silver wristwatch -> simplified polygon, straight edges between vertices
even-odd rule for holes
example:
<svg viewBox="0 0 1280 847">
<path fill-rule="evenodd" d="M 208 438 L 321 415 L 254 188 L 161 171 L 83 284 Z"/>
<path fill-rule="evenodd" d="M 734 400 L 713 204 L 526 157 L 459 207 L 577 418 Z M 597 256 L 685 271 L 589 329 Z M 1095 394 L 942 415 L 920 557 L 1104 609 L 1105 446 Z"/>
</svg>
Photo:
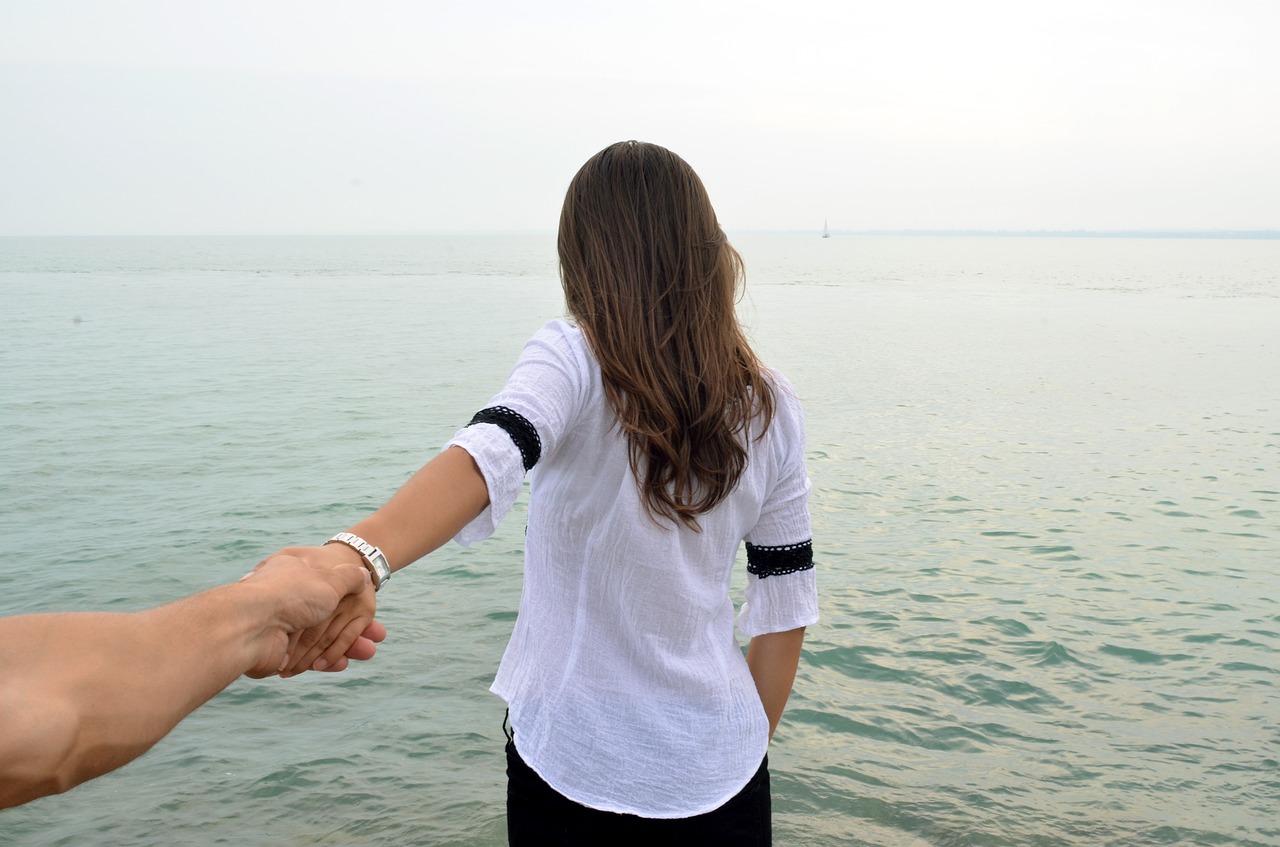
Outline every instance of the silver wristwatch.
<svg viewBox="0 0 1280 847">
<path fill-rule="evenodd" d="M 375 591 L 380 591 L 383 586 L 391 577 L 391 572 L 387 558 L 379 548 L 369 543 L 359 536 L 349 532 L 340 532 L 324 543 L 341 543 L 354 549 L 359 555 L 370 572 Z"/>
</svg>

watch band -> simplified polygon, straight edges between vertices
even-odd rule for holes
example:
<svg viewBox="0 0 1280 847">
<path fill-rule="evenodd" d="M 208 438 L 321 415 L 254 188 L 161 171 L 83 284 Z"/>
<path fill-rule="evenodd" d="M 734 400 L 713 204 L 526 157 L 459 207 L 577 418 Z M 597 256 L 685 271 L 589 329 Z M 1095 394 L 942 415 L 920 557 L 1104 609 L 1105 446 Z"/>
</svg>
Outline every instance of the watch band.
<svg viewBox="0 0 1280 847">
<path fill-rule="evenodd" d="M 378 547 L 369 543 L 359 536 L 349 532 L 339 532 L 324 544 L 341 543 L 355 550 L 361 557 L 365 565 L 369 569 L 376 592 L 380 591 L 383 586 L 391 577 L 391 572 L 387 558 Z"/>
</svg>

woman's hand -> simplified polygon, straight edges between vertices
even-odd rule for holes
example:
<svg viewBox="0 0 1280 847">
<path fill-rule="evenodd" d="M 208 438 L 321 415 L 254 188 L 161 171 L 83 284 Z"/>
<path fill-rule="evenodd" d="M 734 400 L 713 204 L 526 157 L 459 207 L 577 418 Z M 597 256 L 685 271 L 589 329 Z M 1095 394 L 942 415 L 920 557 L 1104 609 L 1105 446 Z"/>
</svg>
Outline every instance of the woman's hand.
<svg viewBox="0 0 1280 847">
<path fill-rule="evenodd" d="M 290 636 L 288 648 L 289 658 L 279 674 L 285 678 L 310 670 L 341 671 L 347 667 L 349 659 L 368 659 L 375 653 L 375 642 L 381 642 L 386 634 L 385 628 L 374 620 L 376 605 L 374 588 L 370 583 L 361 591 L 347 595 L 339 602 L 335 611 L 327 620 Z M 353 564 L 363 569 L 364 565 L 358 554 L 346 545 L 331 544 L 322 546 L 287 548 L 276 554 L 295 557 L 315 566 L 336 568 Z M 270 559 L 258 566 L 263 567 Z"/>
</svg>

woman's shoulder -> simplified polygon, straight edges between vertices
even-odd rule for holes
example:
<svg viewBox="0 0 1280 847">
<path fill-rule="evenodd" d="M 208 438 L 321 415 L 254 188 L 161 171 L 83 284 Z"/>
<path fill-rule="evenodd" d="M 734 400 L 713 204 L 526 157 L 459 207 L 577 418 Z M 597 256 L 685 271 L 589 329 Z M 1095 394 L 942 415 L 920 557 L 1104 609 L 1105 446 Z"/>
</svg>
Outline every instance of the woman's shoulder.
<svg viewBox="0 0 1280 847">
<path fill-rule="evenodd" d="M 771 390 L 774 401 L 773 417 L 769 428 L 774 437 L 775 442 L 780 440 L 784 442 L 798 440 L 803 444 L 805 432 L 805 416 L 801 402 L 792 383 L 782 372 L 774 368 L 766 366 L 762 368 L 762 375 Z"/>
<path fill-rule="evenodd" d="M 516 367 L 524 379 L 535 379 L 540 383 L 560 385 L 581 398 L 588 393 L 592 384 L 598 381 L 598 370 L 582 332 L 576 325 L 562 319 L 554 319 L 545 324 L 527 340 Z"/>
<path fill-rule="evenodd" d="M 545 324 L 532 335 L 525 344 L 524 356 L 543 354 L 580 360 L 586 350 L 586 342 L 580 329 L 575 325 L 563 319 L 553 319 Z"/>
<path fill-rule="evenodd" d="M 784 393 L 793 398 L 796 396 L 792 384 L 786 376 L 779 370 L 773 367 L 766 365 L 762 365 L 761 370 L 763 376 L 772 388 L 779 393 Z"/>
<path fill-rule="evenodd" d="M 579 327 L 564 318 L 556 318 L 547 322 L 534 334 L 533 338 L 544 338 L 549 340 L 558 339 L 566 343 L 576 345 L 585 344 L 582 333 Z"/>
<path fill-rule="evenodd" d="M 534 333 L 526 344 L 526 348 L 548 348 L 578 358 L 587 350 L 586 340 L 580 328 L 565 319 L 557 318 L 549 321 Z"/>
<path fill-rule="evenodd" d="M 794 415 L 803 415 L 800 400 L 792 383 L 781 371 L 767 365 L 762 367 L 762 376 L 768 384 L 774 396 L 776 411 L 785 411 Z"/>
</svg>

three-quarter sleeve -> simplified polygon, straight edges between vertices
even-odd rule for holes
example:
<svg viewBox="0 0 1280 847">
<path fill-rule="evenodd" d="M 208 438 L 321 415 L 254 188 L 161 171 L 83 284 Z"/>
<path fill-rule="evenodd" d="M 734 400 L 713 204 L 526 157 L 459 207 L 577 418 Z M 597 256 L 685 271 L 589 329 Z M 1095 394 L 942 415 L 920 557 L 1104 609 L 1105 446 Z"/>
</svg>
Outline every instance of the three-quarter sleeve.
<svg viewBox="0 0 1280 847">
<path fill-rule="evenodd" d="M 745 601 L 740 609 L 737 621 L 739 632 L 748 637 L 815 624 L 819 618 L 816 577 L 813 558 L 812 535 L 808 503 L 811 487 L 805 464 L 805 433 L 803 412 L 788 383 L 780 375 L 774 374 L 777 402 L 775 417 L 764 446 L 776 469 L 772 486 L 756 523 L 746 537 L 748 572 Z"/>
<path fill-rule="evenodd" d="M 563 321 L 554 321 L 541 329 L 527 342 L 503 389 L 490 400 L 444 447 L 459 446 L 472 455 L 486 483 L 491 504 L 454 537 L 463 546 L 490 536 L 514 503 L 523 486 L 524 476 L 546 455 L 554 451 L 583 405 L 588 370 L 580 352 L 582 346 L 573 344 L 569 336 L 579 331 Z"/>
</svg>

